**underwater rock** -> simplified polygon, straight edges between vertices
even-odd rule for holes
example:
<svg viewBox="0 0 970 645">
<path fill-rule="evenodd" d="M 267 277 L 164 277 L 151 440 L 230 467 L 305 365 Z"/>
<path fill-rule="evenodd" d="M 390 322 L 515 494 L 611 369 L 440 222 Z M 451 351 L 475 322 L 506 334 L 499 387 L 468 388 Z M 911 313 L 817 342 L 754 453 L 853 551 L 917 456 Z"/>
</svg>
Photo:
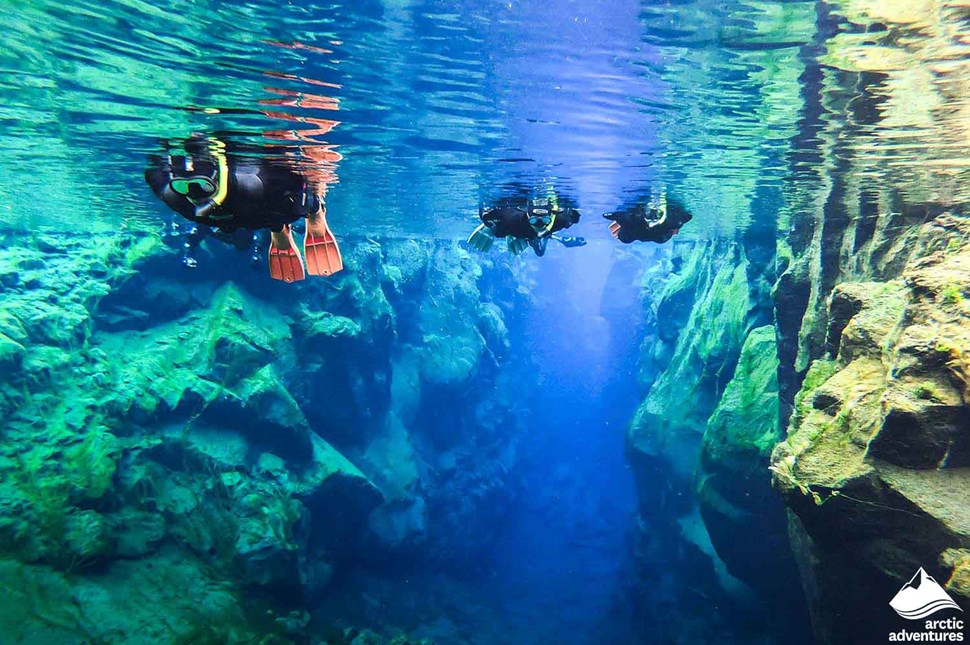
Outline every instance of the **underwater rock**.
<svg viewBox="0 0 970 645">
<path fill-rule="evenodd" d="M 106 515 L 106 519 L 110 527 L 110 532 L 114 540 L 114 555 L 120 558 L 136 558 L 144 556 L 155 551 L 166 536 L 167 529 L 164 517 L 160 514 L 147 511 L 141 511 L 131 507 L 125 507 L 115 513 Z"/>
<path fill-rule="evenodd" d="M 66 524 L 64 536 L 64 547 L 71 555 L 79 561 L 89 561 L 107 555 L 112 549 L 112 545 L 108 526 L 103 516 L 92 510 L 83 510 L 70 513 L 66 517 Z"/>
<path fill-rule="evenodd" d="M 835 288 L 833 300 L 849 300 L 841 293 L 853 293 L 854 306 L 842 308 L 849 318 L 831 329 L 842 328 L 836 357 L 815 363 L 798 394 L 787 440 L 777 445 L 771 458 L 775 485 L 799 520 L 800 543 L 811 552 L 804 559 L 816 584 L 815 622 L 820 640 L 841 642 L 866 624 L 880 632 L 891 627 L 876 609 L 875 599 L 846 589 L 892 590 L 922 565 L 940 580 L 961 576 L 962 561 L 952 554 L 970 544 L 970 525 L 966 520 L 966 500 L 970 498 L 970 395 L 964 357 L 970 354 L 970 310 L 962 297 L 970 270 L 970 219 L 947 214 L 918 228 L 912 243 L 914 249 L 898 280 Z M 848 615 L 832 609 L 848 601 L 858 609 Z M 965 610 L 970 607 L 970 598 L 957 592 L 953 597 Z"/>
<path fill-rule="evenodd" d="M 942 564 L 952 570 L 952 574 L 945 584 L 947 590 L 965 598 L 970 599 L 970 549 L 949 549 L 943 552 L 942 559 Z"/>
<path fill-rule="evenodd" d="M 421 307 L 418 318 L 421 337 L 414 345 L 421 358 L 420 376 L 432 386 L 448 386 L 467 382 L 475 377 L 480 358 L 486 347 L 485 340 L 478 328 L 479 317 L 492 322 L 495 310 L 481 309 L 477 280 L 482 276 L 481 267 L 466 250 L 456 247 L 437 249 L 434 254 L 432 267 L 425 284 L 427 306 Z"/>
<path fill-rule="evenodd" d="M 127 464 L 124 475 L 131 502 L 161 511 L 168 536 L 228 572 L 242 585 L 273 592 L 280 599 L 296 602 L 314 586 L 329 583 L 331 564 L 319 560 L 354 547 L 354 541 L 365 531 L 367 514 L 382 502 L 381 494 L 344 456 L 310 432 L 305 438 L 308 455 L 294 462 L 264 451 L 231 428 L 200 425 L 168 436 L 142 453 L 147 462 Z M 126 472 L 149 471 L 150 495 L 146 500 L 138 497 L 140 477 Z"/>
<path fill-rule="evenodd" d="M 120 235 L 91 237 L 82 235 L 53 238 L 41 234 L 20 238 L 12 236 L 0 251 L 0 279 L 6 286 L 1 310 L 2 332 L 20 342 L 38 343 L 57 346 L 81 340 L 90 332 L 91 312 L 94 306 L 115 287 L 134 273 L 133 267 L 159 251 L 160 239 L 155 235 Z M 58 248 L 60 253 L 48 253 L 44 249 L 51 246 Z"/>
<path fill-rule="evenodd" d="M 518 423 L 504 389 L 497 385 L 499 358 L 508 352 L 509 336 L 501 311 L 484 291 L 485 276 L 479 261 L 455 242 L 417 243 L 387 243 L 383 247 L 388 259 L 407 253 L 410 263 L 388 296 L 396 311 L 398 348 L 391 361 L 390 408 L 382 420 L 370 423 L 370 440 L 355 461 L 383 492 L 387 503 L 372 514 L 369 523 L 383 548 L 413 557 L 419 544 L 422 552 L 448 553 L 455 568 L 477 560 L 474 554 L 496 534 L 495 526 L 479 518 L 491 517 L 491 508 L 502 509 L 510 492 L 502 493 L 513 460 L 509 457 Z M 461 469 L 436 467 L 440 454 L 461 455 Z M 418 270 L 413 258 L 422 258 L 423 266 Z"/>
<path fill-rule="evenodd" d="M 627 433 L 628 456 L 637 479 L 641 528 L 637 559 L 639 589 L 635 591 L 635 610 L 644 624 L 635 627 L 644 640 L 681 640 L 680 625 L 702 610 L 694 606 L 698 593 L 716 601 L 723 611 L 757 625 L 762 634 L 783 634 L 791 642 L 790 627 L 807 623 L 802 599 L 786 583 L 785 570 L 795 575 L 782 508 L 773 494 L 767 472 L 768 456 L 779 435 L 779 418 L 776 343 L 773 325 L 766 325 L 770 299 L 767 287 L 773 250 L 757 247 L 758 267 L 747 259 L 745 243 L 713 243 L 675 246 L 675 272 L 667 279 L 651 278 L 645 298 L 648 308 L 656 309 L 655 334 L 648 335 L 641 349 L 641 381 L 648 390 Z M 655 581 L 672 569 L 691 585 L 670 584 L 664 592 L 678 611 L 659 611 L 653 604 Z M 694 625 L 696 641 L 723 638 L 733 628 L 712 615 Z M 740 640 L 757 638 L 750 632 L 733 634 Z"/>
<path fill-rule="evenodd" d="M 135 642 L 171 643 L 232 642 L 280 642 L 271 640 L 283 636 L 283 631 L 271 623 L 267 626 L 250 621 L 251 612 L 235 596 L 210 577 L 202 564 L 192 558 L 167 551 L 145 559 L 118 561 L 96 576 L 82 576 L 60 573 L 42 565 L 30 565 L 7 559 L 0 559 L 0 585 L 4 590 L 4 602 L 0 604 L 0 631 L 15 642 L 31 645 L 47 645 L 51 643 Z"/>
<path fill-rule="evenodd" d="M 668 288 L 676 294 L 689 291 L 695 294 L 696 300 L 688 320 L 680 326 L 672 325 L 677 331 L 677 345 L 670 363 L 657 377 L 635 416 L 628 435 L 630 448 L 650 454 L 663 453 L 686 479 L 692 476 L 702 432 L 734 370 L 750 325 L 748 315 L 751 308 L 745 261 L 739 248 L 729 246 L 720 250 L 700 244 L 692 250 L 683 275 L 671 278 L 660 300 L 665 299 Z M 659 327 L 667 327 L 667 322 L 660 319 Z"/>
<path fill-rule="evenodd" d="M 431 255 L 432 248 L 429 244 L 410 239 L 384 245 L 385 281 L 389 283 L 392 291 L 397 294 L 419 290 L 425 279 Z"/>
<path fill-rule="evenodd" d="M 434 645 L 434 641 L 427 639 L 412 639 L 402 634 L 387 638 L 369 629 L 358 630 L 353 628 L 347 628 L 342 635 L 340 639 L 334 642 L 334 645 Z"/>
<path fill-rule="evenodd" d="M 714 547 L 731 574 L 777 601 L 779 605 L 798 605 L 797 598 L 792 598 L 789 581 L 796 574 L 788 545 L 787 520 L 765 474 L 771 452 L 780 435 L 777 378 L 776 338 L 773 325 L 752 329 L 745 341 L 736 370 L 708 424 L 703 440 L 697 485 L 701 513 Z"/>
<path fill-rule="evenodd" d="M 4 335 L 0 333 L 0 368 L 5 373 L 11 373 L 19 368 L 26 353 L 24 346 Z"/>
<path fill-rule="evenodd" d="M 299 285 L 285 292 L 265 288 L 265 281 L 224 270 L 219 246 L 208 249 L 211 270 L 184 271 L 175 254 L 154 236 L 65 236 L 56 241 L 65 252 L 47 253 L 32 236 L 12 237 L 0 254 L 0 277 L 10 289 L 0 306 L 0 417 L 6 418 L 0 450 L 0 554 L 37 564 L 19 571 L 68 586 L 101 585 L 100 575 L 109 575 L 112 593 L 141 596 L 140 568 L 159 567 L 196 583 L 217 585 L 240 614 L 224 621 L 206 614 L 195 637 L 176 624 L 171 635 L 159 625 L 156 643 L 183 637 L 227 642 L 221 624 L 251 617 L 245 606 L 261 598 L 278 614 L 269 630 L 294 637 L 306 620 L 290 613 L 324 597 L 342 570 L 359 564 L 361 552 L 397 543 L 406 550 L 424 542 L 455 563 L 469 561 L 496 533 L 469 522 L 485 507 L 501 508 L 503 483 L 510 478 L 516 420 L 503 400 L 481 409 L 478 402 L 493 399 L 498 359 L 509 349 L 508 333 L 500 309 L 483 297 L 481 263 L 452 243 L 403 241 L 347 243 L 348 269 L 326 283 Z M 445 442 L 454 449 L 461 467 L 439 470 L 426 467 Z M 408 519 L 397 537 L 375 533 L 381 515 L 394 525 Z M 62 625 L 67 632 L 103 633 L 73 618 Z M 182 616 L 163 593 L 158 610 Z M 437 417 L 445 402 L 455 403 L 447 416 Z M 30 642 L 56 642 L 60 632 Z M 202 604 L 209 601 L 187 592 L 183 597 Z M 445 512 L 460 500 L 462 512 Z M 109 620 L 105 629 L 125 630 Z M 462 405 L 476 413 L 459 416 Z"/>
<path fill-rule="evenodd" d="M 926 469 L 940 466 L 951 467 L 969 467 L 970 461 L 970 407 L 960 403 L 953 405 L 936 404 L 932 399 L 936 386 L 929 382 L 917 386 L 916 396 L 896 391 L 886 392 L 885 403 L 887 409 L 881 429 L 873 438 L 869 445 L 869 456 L 907 468 Z"/>
<path fill-rule="evenodd" d="M 0 374 L 13 375 L 20 373 L 20 369 L 26 353 L 25 347 L 0 332 Z M 10 376 L 0 382 L 0 424 L 4 423 L 7 417 L 23 400 L 24 395 L 16 377 Z"/>
<path fill-rule="evenodd" d="M 302 550 L 296 532 L 297 522 L 303 510 L 300 503 L 281 492 L 276 500 L 255 492 L 245 494 L 234 507 L 238 525 L 233 557 L 233 561 L 238 568 L 239 575 L 244 584 L 258 587 L 279 595 L 292 595 L 299 598 L 305 581 L 300 569 L 300 554 Z"/>
</svg>

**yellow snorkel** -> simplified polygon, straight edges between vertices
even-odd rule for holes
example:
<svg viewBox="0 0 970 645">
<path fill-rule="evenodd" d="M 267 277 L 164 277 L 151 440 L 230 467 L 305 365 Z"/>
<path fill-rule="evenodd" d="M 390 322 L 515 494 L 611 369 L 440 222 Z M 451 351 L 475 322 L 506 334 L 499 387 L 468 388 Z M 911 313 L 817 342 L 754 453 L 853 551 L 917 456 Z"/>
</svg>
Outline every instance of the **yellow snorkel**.
<svg viewBox="0 0 970 645">
<path fill-rule="evenodd" d="M 200 218 L 207 218 L 211 220 L 221 220 L 231 218 L 232 213 L 216 214 L 212 212 L 224 203 L 228 195 L 229 187 L 229 167 L 226 152 L 226 147 L 224 143 L 213 137 L 208 137 L 207 142 L 208 151 L 216 168 L 214 182 L 215 189 L 209 199 L 205 202 L 196 206 L 195 217 Z"/>
<path fill-rule="evenodd" d="M 558 198 L 554 190 L 550 188 L 547 193 L 547 198 L 544 206 L 537 206 L 531 203 L 528 214 L 529 223 L 539 238 L 545 237 L 551 234 L 556 222 L 557 214 L 560 210 L 558 203 Z"/>
<path fill-rule="evenodd" d="M 209 150 L 215 162 L 217 169 L 217 189 L 211 200 L 211 202 L 218 206 L 222 205 L 228 194 L 228 185 L 229 169 L 227 159 L 225 153 L 225 144 L 214 137 L 209 137 Z"/>
</svg>

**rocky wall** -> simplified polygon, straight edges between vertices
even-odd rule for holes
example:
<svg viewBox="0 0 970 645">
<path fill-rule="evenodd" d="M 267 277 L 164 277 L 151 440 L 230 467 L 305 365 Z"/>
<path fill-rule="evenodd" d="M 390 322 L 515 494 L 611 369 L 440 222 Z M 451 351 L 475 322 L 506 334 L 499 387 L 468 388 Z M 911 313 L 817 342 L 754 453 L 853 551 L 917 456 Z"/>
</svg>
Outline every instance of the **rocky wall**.
<svg viewBox="0 0 970 645">
<path fill-rule="evenodd" d="M 893 613 L 887 602 L 923 566 L 966 611 L 967 488 L 964 481 L 970 416 L 962 360 L 967 337 L 967 207 L 965 164 L 960 160 L 970 87 L 958 68 L 949 65 L 966 34 L 964 12 L 946 3 L 900 4 L 842 0 L 824 3 L 824 16 L 842 27 L 824 42 L 809 103 L 819 107 L 802 127 L 817 140 L 820 163 L 813 178 L 806 173 L 788 199 L 797 215 L 786 240 L 793 257 L 775 290 L 782 420 L 788 437 L 773 450 L 773 481 L 790 511 L 790 530 L 818 642 L 885 642 L 889 632 L 914 626 Z"/>
<path fill-rule="evenodd" d="M 769 222 L 779 225 L 773 271 L 749 271 L 747 293 L 725 276 L 765 254 L 750 248 L 751 234 L 735 236 L 740 252 L 705 248 L 701 256 L 674 252 L 674 275 L 648 295 L 647 306 L 656 312 L 656 332 L 644 343 L 642 380 L 648 390 L 630 432 L 631 459 L 639 476 L 644 543 L 667 542 L 640 555 L 647 611 L 667 568 L 651 560 L 674 547 L 691 554 L 707 543 L 717 558 L 693 571 L 705 593 L 729 591 L 717 564 L 763 598 L 777 597 L 792 564 L 782 547 L 788 541 L 796 557 L 818 642 L 884 642 L 890 629 L 903 627 L 887 602 L 922 565 L 966 609 L 966 434 L 969 428 L 965 363 L 967 272 L 966 120 L 970 91 L 960 60 L 966 39 L 966 11 L 950 3 L 891 3 L 868 0 L 832 0 L 814 5 L 812 44 L 802 48 L 798 62 L 805 65 L 799 96 L 789 103 L 802 109 L 787 164 L 791 175 L 781 200 L 753 199 L 750 212 L 766 234 Z M 769 455 L 774 485 L 789 510 L 787 531 L 768 519 L 779 513 L 768 488 Z M 690 601 L 675 590 L 664 592 L 674 608 Z M 756 288 L 752 273 L 775 285 L 771 293 Z M 705 351 L 708 338 L 717 339 L 718 351 Z M 686 521 L 696 507 L 703 522 Z M 708 620 L 709 637 L 722 628 Z M 688 475 L 695 472 L 696 504 Z M 688 558 L 680 557 L 679 568 L 688 570 Z M 664 621 L 662 611 L 647 622 Z"/>
<path fill-rule="evenodd" d="M 641 349 L 641 381 L 647 391 L 628 432 L 628 452 L 638 483 L 640 506 L 640 535 L 635 595 L 640 637 L 665 642 L 695 642 L 718 639 L 747 640 L 785 633 L 792 625 L 807 622 L 799 596 L 787 582 L 797 574 L 788 544 L 784 511 L 772 491 L 767 469 L 771 449 L 779 438 L 776 342 L 774 328 L 765 314 L 770 298 L 766 285 L 773 279 L 773 249 L 766 250 L 755 236 L 736 243 L 715 242 L 676 245 L 671 253 L 668 276 L 646 275 L 644 300 L 653 324 Z M 713 601 L 719 611 L 704 611 Z"/>
<path fill-rule="evenodd" d="M 836 285 L 829 300 L 827 355 L 813 362 L 796 397 L 787 439 L 776 447 L 771 460 L 775 484 L 793 514 L 791 530 L 799 550 L 806 591 L 811 602 L 817 635 L 823 643 L 872 638 L 898 628 L 898 620 L 886 603 L 921 566 L 937 578 L 965 610 L 970 609 L 966 557 L 970 543 L 967 502 L 970 495 L 970 379 L 966 358 L 970 351 L 970 310 L 965 299 L 970 291 L 970 218 L 946 214 L 910 232 L 910 258 L 897 278 L 888 281 L 846 282 Z M 852 613 L 836 609 L 851 604 Z"/>
<path fill-rule="evenodd" d="M 158 626 L 151 642 L 239 639 L 305 640 L 310 608 L 334 588 L 334 575 L 382 551 L 392 558 L 401 542 L 446 544 L 457 554 L 478 510 L 498 502 L 515 463 L 509 448 L 515 425 L 493 391 L 509 342 L 500 309 L 481 297 L 482 267 L 455 244 L 360 240 L 344 244 L 348 270 L 332 280 L 283 287 L 249 271 L 240 255 L 211 244 L 194 272 L 179 267 L 177 257 L 158 236 L 126 234 L 84 236 L 7 234 L 0 251 L 0 367 L 0 550 L 7 611 L 0 612 L 1 628 L 30 642 L 132 638 L 143 620 Z M 148 596 L 152 606 L 126 620 L 99 618 L 111 607 L 116 613 Z M 473 413 L 441 418 L 441 397 L 459 398 Z M 65 609 L 64 594 L 84 599 Z"/>
</svg>

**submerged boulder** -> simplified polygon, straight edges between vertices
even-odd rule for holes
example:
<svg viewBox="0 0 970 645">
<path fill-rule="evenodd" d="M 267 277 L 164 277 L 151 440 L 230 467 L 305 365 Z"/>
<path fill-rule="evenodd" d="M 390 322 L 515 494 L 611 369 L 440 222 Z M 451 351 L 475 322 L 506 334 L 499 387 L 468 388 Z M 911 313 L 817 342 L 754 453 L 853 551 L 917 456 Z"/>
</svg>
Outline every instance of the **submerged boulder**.
<svg viewBox="0 0 970 645">
<path fill-rule="evenodd" d="M 833 300 L 846 300 L 842 293 L 858 293 L 844 323 L 829 328 L 842 337 L 828 345 L 839 349 L 833 359 L 815 362 L 798 395 L 787 440 L 777 445 L 771 458 L 775 485 L 798 518 L 792 529 L 803 549 L 803 571 L 816 582 L 810 587 L 820 639 L 839 642 L 863 629 L 891 629 L 887 616 L 875 610 L 886 601 L 881 597 L 907 580 L 922 566 L 939 580 L 954 579 L 952 598 L 967 611 L 970 601 L 962 584 L 964 560 L 956 554 L 970 546 L 970 526 L 965 501 L 970 498 L 970 377 L 963 357 L 970 355 L 970 307 L 964 299 L 970 267 L 970 218 L 947 215 L 922 227 L 917 245 L 924 253 L 912 257 L 898 280 L 836 288 Z M 848 602 L 858 609 L 848 616 L 828 608 Z"/>
</svg>

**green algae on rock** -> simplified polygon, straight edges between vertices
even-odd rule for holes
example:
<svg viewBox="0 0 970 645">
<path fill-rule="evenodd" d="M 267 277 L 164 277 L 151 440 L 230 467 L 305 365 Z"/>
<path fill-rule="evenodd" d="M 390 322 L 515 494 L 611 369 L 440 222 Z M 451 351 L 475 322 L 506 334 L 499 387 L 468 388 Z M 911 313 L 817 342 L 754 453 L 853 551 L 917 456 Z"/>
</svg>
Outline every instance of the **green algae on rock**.
<svg viewBox="0 0 970 645">
<path fill-rule="evenodd" d="M 833 318 L 827 345 L 838 353 L 824 361 L 825 378 L 805 378 L 787 440 L 778 445 L 772 457 L 775 484 L 798 519 L 795 530 L 807 534 L 803 566 L 812 569 L 817 584 L 812 588 L 821 638 L 836 639 L 848 630 L 852 621 L 826 609 L 832 603 L 847 601 L 848 589 L 879 589 L 909 576 L 921 566 L 961 579 L 961 560 L 951 555 L 970 544 L 970 525 L 966 521 L 966 502 L 970 497 L 970 400 L 967 396 L 968 375 L 961 360 L 970 350 L 970 312 L 962 301 L 948 296 L 950 285 L 970 274 L 970 246 L 966 242 L 970 221 L 965 217 L 946 214 L 920 227 L 911 255 L 898 278 L 887 282 L 838 284 L 834 289 L 830 307 L 845 319 Z M 966 607 L 970 601 L 960 584 L 953 585 L 955 601 Z M 864 606 L 874 600 L 862 595 L 850 600 Z M 813 368 L 810 377 L 824 368 Z"/>
<path fill-rule="evenodd" d="M 633 449 L 646 455 L 665 454 L 674 458 L 673 464 L 687 477 L 693 472 L 695 453 L 691 445 L 696 445 L 718 401 L 718 394 L 730 380 L 749 326 L 749 287 L 742 250 L 733 246 L 721 249 L 699 244 L 691 250 L 683 273 L 675 274 L 665 285 L 663 293 L 658 297 L 657 314 L 661 320 L 659 338 L 662 343 L 674 346 L 668 363 L 653 383 L 647 396 L 636 413 L 627 439 Z M 682 461 L 677 459 L 678 451 L 674 446 L 685 442 Z"/>
<path fill-rule="evenodd" d="M 142 560 L 120 560 L 95 576 L 81 576 L 59 572 L 43 565 L 0 559 L 0 587 L 3 601 L 0 605 L 0 632 L 15 642 L 31 645 L 107 642 L 139 644 L 164 643 L 237 642 L 291 643 L 284 616 L 263 615 L 261 621 L 252 621 L 259 613 L 245 607 L 234 593 L 208 574 L 202 561 L 167 550 Z"/>
<path fill-rule="evenodd" d="M 773 326 L 763 326 L 752 330 L 745 341 L 735 372 L 709 421 L 703 438 L 697 484 L 701 513 L 713 544 L 731 574 L 767 594 L 779 593 L 788 583 L 785 573 L 794 574 L 793 562 L 787 550 L 787 534 L 781 511 L 765 473 L 771 452 L 780 435 L 777 377 L 776 339 Z M 754 529 L 748 540 L 738 538 Z"/>
<path fill-rule="evenodd" d="M 693 570 L 692 583 L 731 604 L 731 612 L 753 616 L 767 600 L 772 616 L 757 617 L 760 633 L 782 633 L 792 625 L 808 623 L 796 591 L 786 582 L 795 574 L 782 507 L 773 493 L 767 471 L 771 449 L 780 437 L 777 370 L 777 340 L 767 312 L 774 272 L 774 250 L 750 239 L 740 241 L 676 246 L 673 251 L 677 267 L 666 280 L 652 278 L 644 299 L 656 318 L 641 351 L 641 376 L 647 391 L 627 434 L 628 451 L 638 479 L 641 522 L 649 527 L 641 538 L 659 559 L 671 551 L 680 554 L 676 568 Z M 645 580 L 643 613 L 652 613 L 650 583 L 656 573 L 641 573 Z M 694 588 L 677 595 L 685 621 L 689 619 Z M 697 628 L 723 634 L 726 627 L 713 622 Z M 671 615 L 652 618 L 660 625 L 675 623 Z M 714 638 L 700 631 L 698 640 Z M 755 638 L 751 632 L 737 638 Z M 640 564 L 649 572 L 657 568 Z"/>
<path fill-rule="evenodd" d="M 209 579 L 226 590 L 227 619 L 204 608 L 208 600 L 185 594 L 186 607 L 197 604 L 199 621 L 193 629 L 159 624 L 155 642 L 196 642 L 195 638 L 228 638 L 222 625 L 243 641 L 286 642 L 307 623 L 289 614 L 328 588 L 344 554 L 381 535 L 381 518 L 413 518 L 401 536 L 425 534 L 427 503 L 439 504 L 413 447 L 422 428 L 413 421 L 436 397 L 428 392 L 443 387 L 466 399 L 507 343 L 500 312 L 481 299 L 476 283 L 483 274 L 472 257 L 455 247 L 411 242 L 406 252 L 390 244 L 387 255 L 409 260 L 400 266 L 386 263 L 384 247 L 366 241 L 347 250 L 360 263 L 336 278 L 331 288 L 305 289 L 299 299 L 278 300 L 245 283 L 191 272 L 175 280 L 161 269 L 150 284 L 138 273 L 178 260 L 155 236 L 118 236 L 65 238 L 52 258 L 19 252 L 45 243 L 31 236 L 9 236 L 3 254 L 11 259 L 2 279 L 12 289 L 0 307 L 0 347 L 4 366 L 0 413 L 6 416 L 0 466 L 0 549 L 21 576 L 52 581 L 26 602 L 57 602 L 56 588 L 71 593 L 105 584 L 135 599 L 154 592 L 136 568 L 151 565 L 163 576 Z M 83 605 L 81 615 L 56 618 L 55 637 L 104 637 L 86 618 L 98 607 Z M 31 629 L 32 613 L 4 613 L 12 631 Z M 475 442 L 477 427 L 469 422 L 456 429 L 458 445 Z M 272 612 L 270 620 L 252 620 L 251 606 L 262 604 Z M 336 403 L 356 416 L 326 418 Z M 417 357 L 417 371 L 391 375 L 408 364 L 407 356 Z M 407 310 L 419 293 L 433 306 Z M 158 611 L 184 612 L 162 596 Z M 435 354 L 419 349 L 432 337 L 437 338 Z M 129 626 L 105 625 L 119 639 Z M 392 380 L 415 386 L 390 392 Z M 464 356 L 457 370 L 443 357 Z M 387 464 L 404 473 L 385 477 Z M 390 504 L 370 518 L 386 498 Z"/>
</svg>

